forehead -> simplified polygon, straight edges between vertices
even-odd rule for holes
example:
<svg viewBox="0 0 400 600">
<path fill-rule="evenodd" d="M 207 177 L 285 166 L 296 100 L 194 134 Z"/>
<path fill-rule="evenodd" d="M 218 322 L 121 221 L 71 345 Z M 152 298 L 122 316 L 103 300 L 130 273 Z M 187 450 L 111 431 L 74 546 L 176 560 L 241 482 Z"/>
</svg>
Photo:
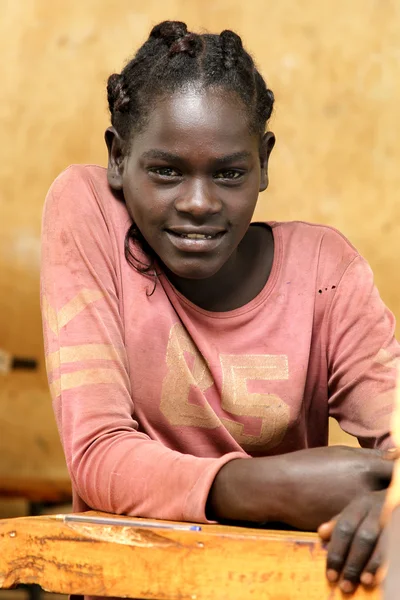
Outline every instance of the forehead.
<svg viewBox="0 0 400 600">
<path fill-rule="evenodd" d="M 241 100 L 235 93 L 218 90 L 189 88 L 158 99 L 150 111 L 144 127 L 139 133 L 134 134 L 132 142 L 131 151 L 140 154 L 154 148 L 165 150 L 178 154 L 183 154 L 187 152 L 197 152 L 200 156 L 205 153 L 218 155 L 229 154 L 239 151 L 258 151 L 258 136 L 250 131 L 248 116 Z"/>
</svg>

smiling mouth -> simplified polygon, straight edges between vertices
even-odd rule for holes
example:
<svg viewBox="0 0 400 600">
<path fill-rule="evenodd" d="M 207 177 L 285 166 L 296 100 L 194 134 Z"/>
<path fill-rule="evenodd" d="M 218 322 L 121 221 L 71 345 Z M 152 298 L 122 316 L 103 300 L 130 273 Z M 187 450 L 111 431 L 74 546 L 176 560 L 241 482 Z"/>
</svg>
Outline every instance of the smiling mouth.
<svg viewBox="0 0 400 600">
<path fill-rule="evenodd" d="M 211 235 L 194 233 L 190 233 L 184 234 L 183 233 L 179 234 L 173 232 L 172 231 L 173 235 L 177 235 L 179 237 L 183 238 L 200 240 L 207 239 L 212 239 L 216 237 L 221 234 Z"/>
<path fill-rule="evenodd" d="M 183 233 L 171 230 L 167 230 L 170 234 L 179 238 L 197 240 L 210 240 L 215 239 L 221 237 L 226 232 L 222 231 L 214 233 L 197 233 L 193 232 Z"/>
<path fill-rule="evenodd" d="M 204 232 L 186 231 L 188 232 L 165 229 L 166 232 L 172 244 L 178 251 L 186 253 L 207 253 L 215 251 L 217 247 L 221 244 L 226 232 L 226 231 L 217 230 L 213 232 L 209 230 Z"/>
</svg>

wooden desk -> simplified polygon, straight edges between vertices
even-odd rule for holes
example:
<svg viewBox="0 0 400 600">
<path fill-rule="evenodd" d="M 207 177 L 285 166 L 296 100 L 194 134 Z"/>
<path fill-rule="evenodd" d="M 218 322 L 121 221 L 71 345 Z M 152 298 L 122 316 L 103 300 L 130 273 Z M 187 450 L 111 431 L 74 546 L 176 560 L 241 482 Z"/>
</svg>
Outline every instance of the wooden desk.
<svg viewBox="0 0 400 600">
<path fill-rule="evenodd" d="M 62 522 L 51 516 L 0 520 L 0 588 L 10 588 L 19 583 L 38 583 L 46 590 L 62 593 L 164 600 L 245 600 L 252 598 L 259 600 L 336 600 L 343 597 L 339 590 L 328 585 L 324 575 L 326 552 L 315 534 L 271 531 L 214 525 L 203 525 L 200 532 L 151 529 Z M 352 598 L 374 600 L 380 598 L 379 590 L 368 592 L 360 588 Z"/>
</svg>

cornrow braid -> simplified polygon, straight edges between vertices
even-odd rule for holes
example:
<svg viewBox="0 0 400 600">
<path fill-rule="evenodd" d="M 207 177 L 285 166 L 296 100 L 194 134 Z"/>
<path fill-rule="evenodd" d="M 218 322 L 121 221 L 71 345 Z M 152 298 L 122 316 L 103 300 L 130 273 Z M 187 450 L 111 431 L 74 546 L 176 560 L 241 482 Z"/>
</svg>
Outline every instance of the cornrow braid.
<svg viewBox="0 0 400 600">
<path fill-rule="evenodd" d="M 214 34 L 198 34 L 189 32 L 185 23 L 178 21 L 164 21 L 153 27 L 147 40 L 139 49 L 134 57 L 126 65 L 120 74 L 113 74 L 108 78 L 107 89 L 108 103 L 111 116 L 111 123 L 127 145 L 135 132 L 140 131 L 145 125 L 153 104 L 156 99 L 179 90 L 191 83 L 207 88 L 225 89 L 237 94 L 242 101 L 248 116 L 249 128 L 254 132 L 262 136 L 273 110 L 274 96 L 257 69 L 251 56 L 244 48 L 240 36 L 229 30 L 222 31 L 220 35 Z M 155 255 L 146 242 L 138 228 L 133 224 L 128 231 L 125 242 L 125 254 L 127 259 L 134 268 L 147 275 L 154 273 Z M 131 242 L 138 243 L 149 260 L 148 265 L 134 255 Z"/>
<path fill-rule="evenodd" d="M 107 87 L 107 92 L 109 107 L 111 112 L 119 111 L 122 112 L 128 108 L 129 102 L 129 97 L 126 92 L 123 85 L 123 75 L 119 74 L 114 74 L 109 77 Z"/>
<path fill-rule="evenodd" d="M 191 33 L 189 33 L 182 38 L 175 41 L 171 46 L 169 52 L 170 57 L 176 54 L 185 53 L 194 58 L 201 48 L 202 48 L 201 37 Z"/>
<path fill-rule="evenodd" d="M 244 50 L 241 39 L 237 34 L 229 30 L 223 30 L 220 35 L 221 49 L 222 47 L 223 65 L 226 70 L 232 69 L 237 65 L 240 56 Z"/>
</svg>

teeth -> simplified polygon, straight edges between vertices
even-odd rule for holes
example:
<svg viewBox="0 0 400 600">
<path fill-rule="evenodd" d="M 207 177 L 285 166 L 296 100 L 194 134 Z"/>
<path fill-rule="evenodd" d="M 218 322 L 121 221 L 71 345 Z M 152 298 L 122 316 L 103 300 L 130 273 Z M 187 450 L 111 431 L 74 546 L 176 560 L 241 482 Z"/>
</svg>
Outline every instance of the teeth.
<svg viewBox="0 0 400 600">
<path fill-rule="evenodd" d="M 190 233 L 186 234 L 181 234 L 181 237 L 191 239 L 212 239 L 213 236 L 209 235 L 194 233 Z"/>
</svg>

